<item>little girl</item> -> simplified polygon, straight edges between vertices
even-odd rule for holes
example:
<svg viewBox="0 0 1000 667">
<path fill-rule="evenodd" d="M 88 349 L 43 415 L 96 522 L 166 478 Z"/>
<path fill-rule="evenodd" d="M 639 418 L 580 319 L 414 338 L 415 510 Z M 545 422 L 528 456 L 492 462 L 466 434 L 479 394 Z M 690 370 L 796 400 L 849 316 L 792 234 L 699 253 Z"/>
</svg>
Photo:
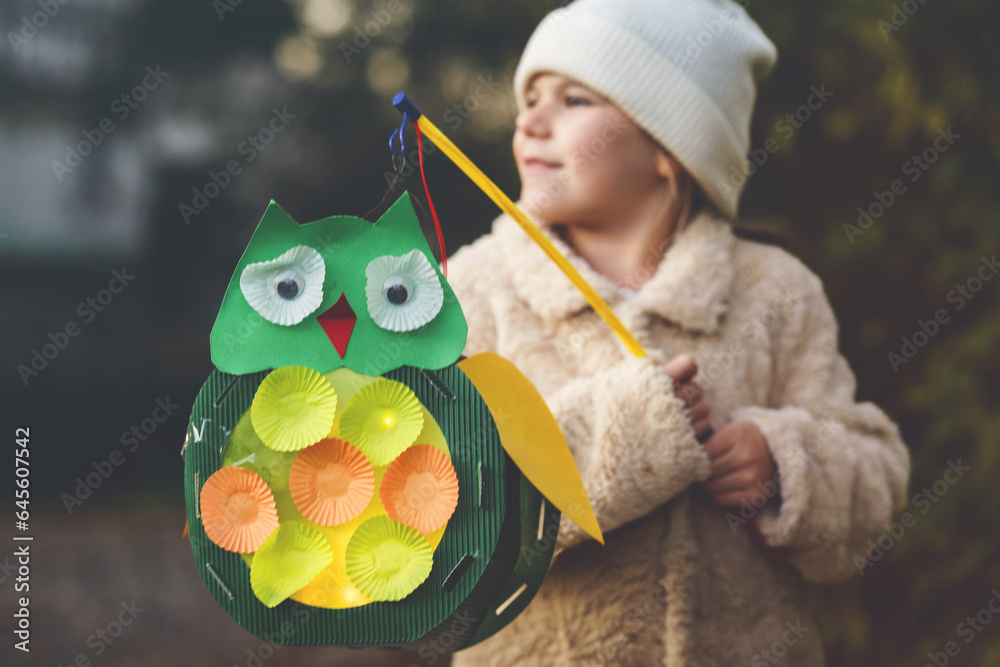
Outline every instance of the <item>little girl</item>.
<svg viewBox="0 0 1000 667">
<path fill-rule="evenodd" d="M 756 84 L 774 65 L 776 49 L 740 6 L 730 0 L 579 0 L 543 19 L 524 51 L 513 82 L 519 106 L 513 149 L 522 181 L 521 206 L 546 232 L 643 345 L 649 357 L 635 358 L 540 249 L 505 215 L 495 221 L 492 232 L 451 258 L 449 277 L 469 322 L 468 355 L 492 349 L 517 364 L 544 396 L 570 444 L 606 540 L 603 547 L 563 518 L 549 575 L 529 607 L 499 634 L 454 656 L 453 665 L 657 665 L 705 667 L 738 665 L 824 665 L 823 652 L 804 597 L 803 579 L 826 582 L 847 580 L 866 559 L 866 545 L 905 503 L 910 458 L 894 423 L 873 404 L 854 402 L 855 378 L 837 348 L 837 324 L 818 277 L 780 248 L 736 238 L 732 229 L 740 188 L 728 177 L 745 163 Z"/>
</svg>

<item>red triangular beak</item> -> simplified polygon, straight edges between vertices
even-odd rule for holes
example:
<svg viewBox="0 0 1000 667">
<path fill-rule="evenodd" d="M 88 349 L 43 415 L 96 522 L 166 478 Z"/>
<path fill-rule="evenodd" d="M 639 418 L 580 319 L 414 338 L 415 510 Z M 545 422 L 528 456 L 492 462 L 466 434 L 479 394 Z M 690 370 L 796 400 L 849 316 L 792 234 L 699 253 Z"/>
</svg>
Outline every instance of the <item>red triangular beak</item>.
<svg viewBox="0 0 1000 667">
<path fill-rule="evenodd" d="M 348 303 L 343 292 L 338 301 L 326 311 L 319 315 L 317 319 L 340 356 L 343 360 L 347 346 L 356 322 L 356 315 Z"/>
</svg>

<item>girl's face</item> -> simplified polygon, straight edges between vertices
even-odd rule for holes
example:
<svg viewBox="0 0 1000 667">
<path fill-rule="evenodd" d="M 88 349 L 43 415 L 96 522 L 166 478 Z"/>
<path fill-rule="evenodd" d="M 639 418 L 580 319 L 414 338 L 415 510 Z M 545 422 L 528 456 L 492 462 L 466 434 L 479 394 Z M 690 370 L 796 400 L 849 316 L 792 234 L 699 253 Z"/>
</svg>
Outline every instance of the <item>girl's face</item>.
<svg viewBox="0 0 1000 667">
<path fill-rule="evenodd" d="M 583 85 L 560 75 L 544 73 L 537 76 L 529 83 L 526 93 L 526 108 L 517 116 L 513 150 L 522 182 L 521 203 L 529 215 L 551 223 L 606 226 L 625 216 L 633 214 L 648 201 L 648 197 L 665 184 L 661 166 L 668 157 L 659 146 L 612 103 Z"/>
</svg>

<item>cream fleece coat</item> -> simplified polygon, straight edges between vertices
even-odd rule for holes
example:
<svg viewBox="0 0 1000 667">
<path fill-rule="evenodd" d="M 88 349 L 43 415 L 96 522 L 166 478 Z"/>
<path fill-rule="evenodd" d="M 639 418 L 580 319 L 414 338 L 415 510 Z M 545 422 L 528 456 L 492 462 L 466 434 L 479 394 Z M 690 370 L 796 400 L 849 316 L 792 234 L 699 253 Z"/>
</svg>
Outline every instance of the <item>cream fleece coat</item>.
<svg viewBox="0 0 1000 667">
<path fill-rule="evenodd" d="M 855 556 L 866 559 L 867 544 L 905 503 L 910 460 L 896 426 L 875 404 L 855 402 L 855 378 L 837 348 L 837 324 L 819 278 L 794 257 L 779 248 L 737 239 L 728 223 L 706 209 L 678 237 L 637 293 L 628 298 L 557 238 L 549 236 L 645 347 L 650 358 L 635 360 L 574 287 L 507 215 L 496 219 L 492 233 L 459 251 L 449 262 L 449 277 L 470 325 L 466 355 L 492 350 L 512 361 L 538 388 L 564 431 L 606 539 L 603 547 L 563 516 L 556 547 L 557 556 L 537 596 L 520 616 L 496 635 L 453 656 L 454 666 L 572 665 L 713 666 L 786 664 L 804 667 L 824 664 L 823 651 L 804 596 L 803 580 L 838 583 L 856 574 Z M 759 508 L 730 509 L 709 503 L 699 487 L 711 468 L 660 365 L 681 352 L 694 357 L 716 429 L 730 422 L 750 421 L 765 435 L 779 470 L 780 494 L 759 495 Z M 787 553 L 785 562 L 770 566 L 743 524 L 754 514 L 765 541 Z"/>
</svg>

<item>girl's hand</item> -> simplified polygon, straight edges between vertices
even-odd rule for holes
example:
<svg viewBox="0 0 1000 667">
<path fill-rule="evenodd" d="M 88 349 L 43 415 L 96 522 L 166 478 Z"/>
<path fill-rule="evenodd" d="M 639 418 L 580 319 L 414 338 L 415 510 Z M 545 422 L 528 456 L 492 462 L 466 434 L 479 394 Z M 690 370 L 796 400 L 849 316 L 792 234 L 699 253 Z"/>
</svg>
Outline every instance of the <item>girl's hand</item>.
<svg viewBox="0 0 1000 667">
<path fill-rule="evenodd" d="M 690 356 L 683 354 L 672 359 L 664 365 L 664 369 L 674 382 L 674 395 L 684 402 L 688 417 L 697 437 L 700 438 L 711 429 L 709 417 L 709 408 L 703 397 L 705 391 L 693 380 L 698 368 Z"/>
<path fill-rule="evenodd" d="M 704 487 L 710 499 L 720 505 L 738 507 L 745 502 L 753 504 L 753 495 L 759 500 L 761 491 L 770 488 L 777 489 L 775 477 L 777 468 L 765 437 L 756 426 L 748 422 L 734 422 L 721 428 L 705 443 L 704 448 L 711 462 L 711 473 Z"/>
</svg>

